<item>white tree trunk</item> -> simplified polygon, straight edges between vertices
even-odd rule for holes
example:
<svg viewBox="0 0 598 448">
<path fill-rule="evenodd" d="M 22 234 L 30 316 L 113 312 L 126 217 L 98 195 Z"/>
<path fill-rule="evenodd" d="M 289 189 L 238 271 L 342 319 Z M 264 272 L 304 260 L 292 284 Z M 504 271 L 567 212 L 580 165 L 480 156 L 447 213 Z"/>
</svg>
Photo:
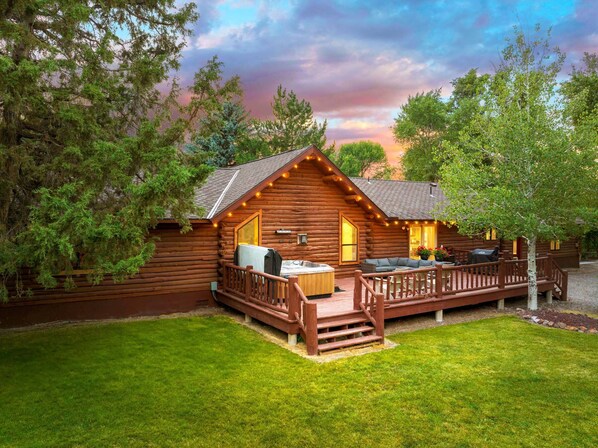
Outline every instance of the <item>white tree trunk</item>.
<svg viewBox="0 0 598 448">
<path fill-rule="evenodd" d="M 528 248 L 527 258 L 528 262 L 528 308 L 531 310 L 538 310 L 538 302 L 537 298 L 538 294 L 537 282 L 536 265 L 536 237 L 527 238 Z"/>
</svg>

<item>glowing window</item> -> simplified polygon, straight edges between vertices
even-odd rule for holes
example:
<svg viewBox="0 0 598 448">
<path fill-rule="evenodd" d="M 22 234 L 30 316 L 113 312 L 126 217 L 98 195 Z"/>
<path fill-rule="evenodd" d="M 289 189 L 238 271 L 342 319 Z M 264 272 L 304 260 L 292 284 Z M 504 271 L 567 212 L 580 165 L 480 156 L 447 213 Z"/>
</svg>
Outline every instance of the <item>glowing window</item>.
<svg viewBox="0 0 598 448">
<path fill-rule="evenodd" d="M 550 250 L 560 250 L 560 240 L 551 240 L 550 243 Z"/>
<path fill-rule="evenodd" d="M 258 212 L 250 217 L 238 226 L 236 227 L 235 231 L 236 241 L 237 245 L 260 245 L 260 223 L 261 225 L 260 213 Z"/>
<path fill-rule="evenodd" d="M 497 234 L 496 229 L 493 228 L 486 231 L 485 239 L 489 241 L 492 240 L 496 240 L 497 238 Z"/>
<path fill-rule="evenodd" d="M 358 258 L 358 228 L 348 219 L 341 215 L 341 227 L 340 231 L 341 235 L 341 263 L 356 262 Z"/>
</svg>

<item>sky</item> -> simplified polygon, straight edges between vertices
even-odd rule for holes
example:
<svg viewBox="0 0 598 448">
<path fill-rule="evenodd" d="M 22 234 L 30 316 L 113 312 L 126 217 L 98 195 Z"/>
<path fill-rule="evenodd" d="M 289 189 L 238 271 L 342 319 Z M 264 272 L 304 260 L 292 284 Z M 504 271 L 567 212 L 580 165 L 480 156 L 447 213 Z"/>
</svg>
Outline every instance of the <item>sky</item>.
<svg viewBox="0 0 598 448">
<path fill-rule="evenodd" d="M 536 23 L 552 28 L 552 42 L 567 54 L 563 75 L 571 72 L 571 65 L 578 63 L 584 52 L 598 52 L 598 0 L 516 1 L 336 1 L 300 0 L 290 1 L 202 0 L 195 3 L 201 19 L 193 26 L 193 34 L 183 55 L 181 71 L 178 75 L 184 85 L 191 84 L 193 74 L 215 54 L 224 62 L 226 76 L 239 75 L 244 89 L 244 104 L 253 117 L 266 118 L 271 116 L 271 102 L 277 86 L 281 85 L 311 103 L 316 119 L 328 121 L 327 139 L 338 144 L 369 139 L 382 144 L 393 163 L 400 157 L 401 147 L 394 141 L 391 127 L 401 107 L 411 94 L 441 88 L 443 97 L 451 94 L 450 81 L 465 74 L 472 67 L 491 74 L 507 38 L 512 35 L 514 25 L 531 32 Z"/>
</svg>

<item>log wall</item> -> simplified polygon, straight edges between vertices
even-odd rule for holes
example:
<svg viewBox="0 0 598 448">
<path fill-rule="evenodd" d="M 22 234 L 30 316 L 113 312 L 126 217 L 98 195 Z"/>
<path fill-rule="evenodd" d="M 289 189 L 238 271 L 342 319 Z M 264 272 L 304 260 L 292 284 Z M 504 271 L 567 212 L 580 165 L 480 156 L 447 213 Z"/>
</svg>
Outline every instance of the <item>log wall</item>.
<svg viewBox="0 0 598 448">
<path fill-rule="evenodd" d="M 138 275 L 121 283 L 114 283 L 111 278 L 106 278 L 100 285 L 92 286 L 88 284 L 84 275 L 73 277 L 78 287 L 70 290 L 59 287 L 52 289 L 45 289 L 35 282 L 34 278 L 24 273 L 23 278 L 24 284 L 33 294 L 29 297 L 22 297 L 0 305 L 0 327 L 13 326 L 56 320 L 73 320 L 141 315 L 190 310 L 202 303 L 207 303 L 210 297 L 210 282 L 217 280 L 218 253 L 217 240 L 217 230 L 210 225 L 195 226 L 193 230 L 182 235 L 177 225 L 161 225 L 150 234 L 158 237 L 155 254 L 148 264 L 142 268 Z"/>
</svg>

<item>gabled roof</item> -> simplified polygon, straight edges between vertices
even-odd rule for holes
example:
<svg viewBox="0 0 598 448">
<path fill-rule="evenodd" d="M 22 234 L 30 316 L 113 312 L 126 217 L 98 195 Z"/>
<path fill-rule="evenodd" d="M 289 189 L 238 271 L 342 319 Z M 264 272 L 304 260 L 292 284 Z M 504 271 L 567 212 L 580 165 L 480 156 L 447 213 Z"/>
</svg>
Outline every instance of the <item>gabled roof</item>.
<svg viewBox="0 0 598 448">
<path fill-rule="evenodd" d="M 303 148 L 289 151 L 233 167 L 220 168 L 211 173 L 205 183 L 195 193 L 195 203 L 204 210 L 203 216 L 193 216 L 194 219 L 208 219 L 216 222 L 226 213 L 235 209 L 269 184 L 291 170 L 295 165 L 306 159 L 313 158 L 328 177 L 333 176 L 338 182 L 339 188 L 345 189 L 345 194 L 365 196 L 361 190 L 347 177 L 318 149 L 314 145 Z M 385 213 L 373 203 L 368 210 L 381 216 Z M 360 202 L 361 207 L 367 208 L 367 204 Z"/>
<path fill-rule="evenodd" d="M 351 178 L 354 184 L 374 203 L 390 218 L 409 220 L 434 219 L 434 211 L 441 211 L 441 204 L 446 200 L 439 186 L 431 187 L 430 182 L 421 182 L 388 180 L 355 178 Z M 430 188 L 432 191 L 432 197 L 430 194 Z"/>
<path fill-rule="evenodd" d="M 217 169 L 209 176 L 204 185 L 198 189 L 195 196 L 196 204 L 204 209 L 204 214 L 201 218 L 211 219 L 219 215 L 248 193 L 258 187 L 276 172 L 283 170 L 302 155 L 314 148 L 310 146 L 304 148 L 293 150 L 276 155 L 267 157 L 236 166 Z"/>
<path fill-rule="evenodd" d="M 233 167 L 220 168 L 212 172 L 204 184 L 195 193 L 195 203 L 204 209 L 203 215 L 190 217 L 196 219 L 208 219 L 216 222 L 226 213 L 235 209 L 273 181 L 292 169 L 294 165 L 312 157 L 323 165 L 329 176 L 335 178 L 346 193 L 362 196 L 364 200 L 357 202 L 365 208 L 370 201 L 374 208 L 370 212 L 382 215 L 380 219 L 389 218 L 409 220 L 434 219 L 434 212 L 439 210 L 445 198 L 439 187 L 432 187 L 432 197 L 430 193 L 430 183 L 403 181 L 356 178 L 348 178 L 314 146 L 303 148 L 289 151 Z"/>
</svg>

